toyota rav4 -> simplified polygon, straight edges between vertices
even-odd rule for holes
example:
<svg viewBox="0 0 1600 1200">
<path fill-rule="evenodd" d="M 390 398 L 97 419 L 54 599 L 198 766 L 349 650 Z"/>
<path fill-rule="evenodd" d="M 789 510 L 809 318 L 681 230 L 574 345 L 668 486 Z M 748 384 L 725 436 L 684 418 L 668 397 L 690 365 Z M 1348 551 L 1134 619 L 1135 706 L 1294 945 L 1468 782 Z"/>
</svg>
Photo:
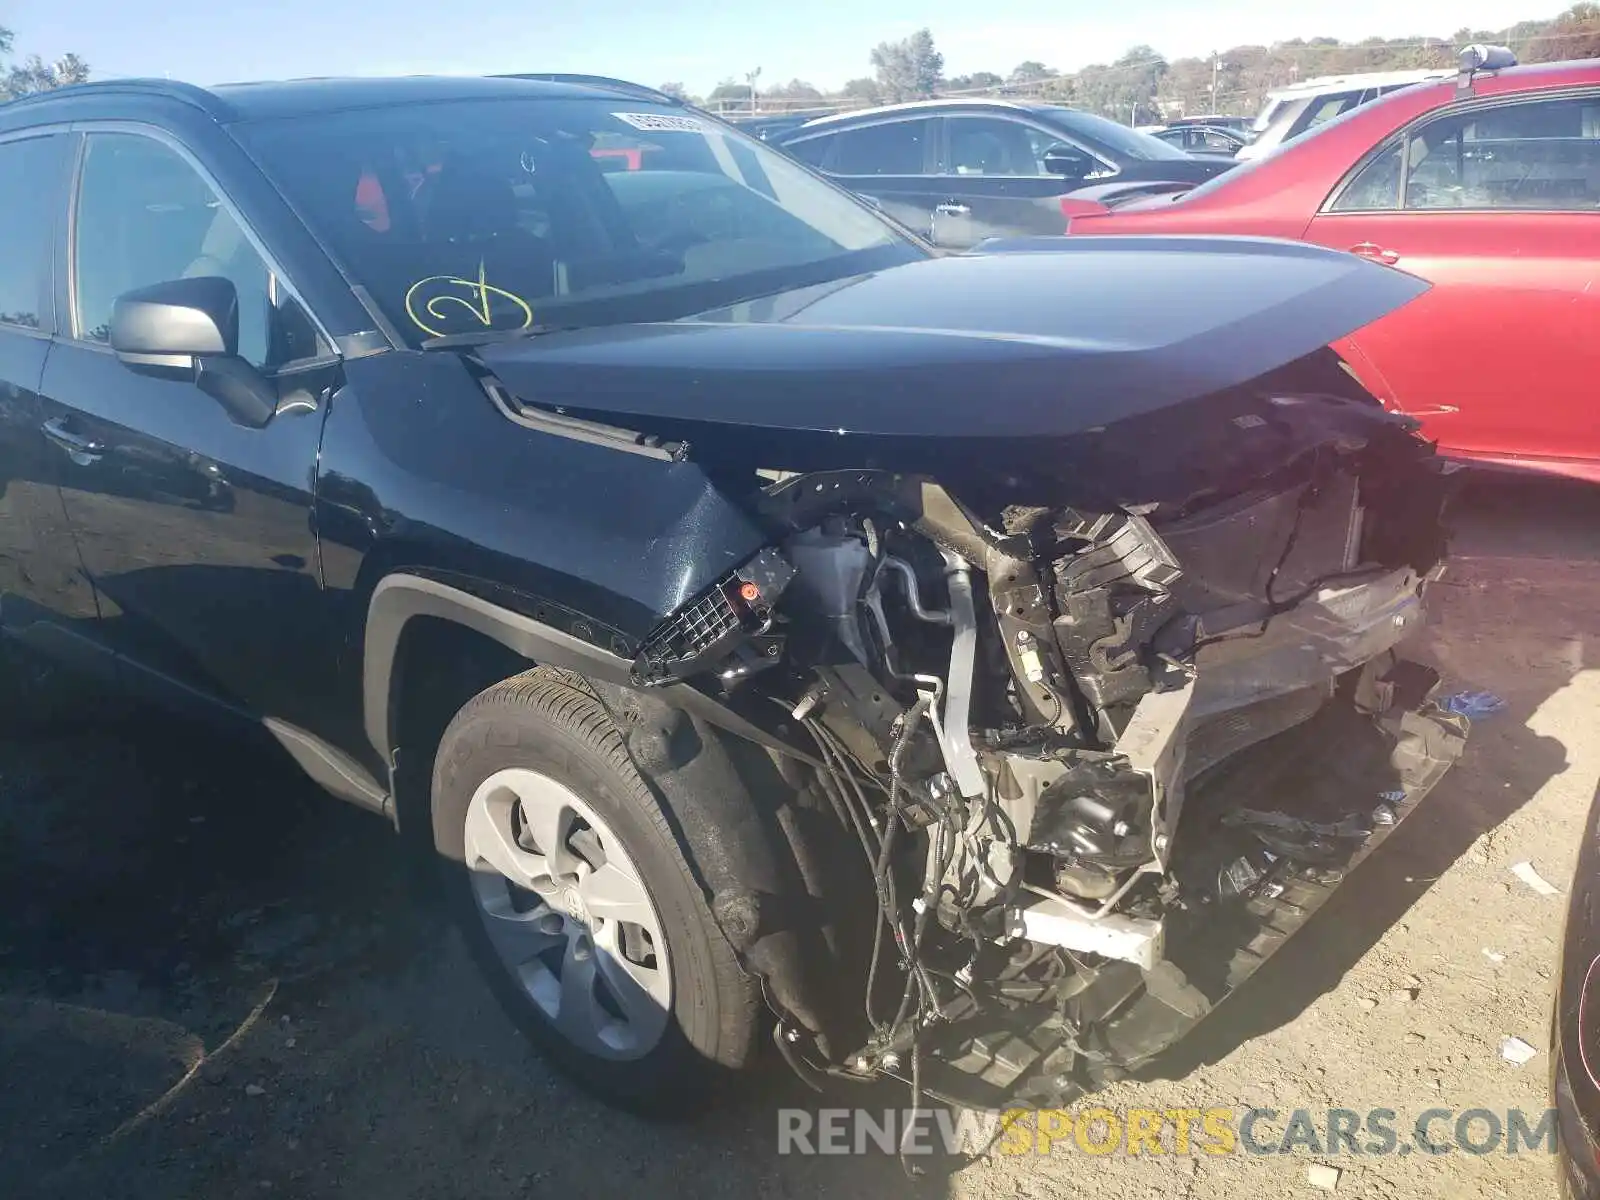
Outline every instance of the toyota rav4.
<svg viewBox="0 0 1600 1200">
<path fill-rule="evenodd" d="M 82 85 L 0 107 L 0 619 L 9 635 L 129 686 L 265 728 L 327 791 L 383 814 L 435 854 L 443 896 L 502 1003 L 559 1064 L 612 1101 L 655 1112 L 703 1100 L 768 1037 L 804 1078 L 887 1076 L 967 1104 L 1059 1101 L 1150 1058 L 1239 985 L 1433 786 L 1460 750 L 1466 726 L 1430 704 L 1435 676 L 1397 654 L 1442 563 L 1448 476 L 1406 418 L 1383 410 L 1326 346 L 1423 289 L 1404 273 L 1311 246 L 1244 240 L 1054 239 L 942 256 L 802 164 L 671 98 L 617 81 L 554 76 L 193 86 L 151 80 Z"/>
</svg>

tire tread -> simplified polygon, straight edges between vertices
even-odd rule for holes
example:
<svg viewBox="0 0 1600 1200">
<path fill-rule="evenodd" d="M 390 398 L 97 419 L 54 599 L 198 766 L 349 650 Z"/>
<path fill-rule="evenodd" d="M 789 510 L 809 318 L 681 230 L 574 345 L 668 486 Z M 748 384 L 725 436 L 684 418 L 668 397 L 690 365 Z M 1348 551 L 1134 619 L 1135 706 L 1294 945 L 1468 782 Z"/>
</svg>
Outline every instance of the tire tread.
<svg viewBox="0 0 1600 1200">
<path fill-rule="evenodd" d="M 436 764 L 433 802 L 438 805 L 446 775 L 465 748 L 495 747 L 511 750 L 539 735 L 540 726 L 579 745 L 627 789 L 627 805 L 654 827 L 661 848 L 691 894 L 712 960 L 709 984 L 715 989 L 716 1022 L 701 1031 L 685 1030 L 696 1051 L 721 1068 L 740 1069 L 754 1056 L 762 1006 L 757 980 L 746 974 L 712 915 L 710 902 L 656 793 L 634 764 L 621 730 L 583 677 L 568 671 L 538 667 L 490 686 L 463 706 L 445 732 Z M 641 1098 L 610 1096 L 634 1108 L 655 1109 L 655 1103 Z M 674 1108 L 688 1100 L 688 1087 L 673 1094 Z"/>
</svg>

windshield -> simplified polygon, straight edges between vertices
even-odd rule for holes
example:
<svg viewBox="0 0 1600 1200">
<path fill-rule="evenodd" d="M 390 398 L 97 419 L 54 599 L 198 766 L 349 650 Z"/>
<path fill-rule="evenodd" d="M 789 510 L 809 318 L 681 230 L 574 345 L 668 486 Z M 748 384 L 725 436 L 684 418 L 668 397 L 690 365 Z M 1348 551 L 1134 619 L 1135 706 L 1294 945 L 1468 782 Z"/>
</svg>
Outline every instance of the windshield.
<svg viewBox="0 0 1600 1200">
<path fill-rule="evenodd" d="M 1052 124 L 1073 136 L 1104 147 L 1124 159 L 1145 160 L 1187 160 L 1190 156 L 1155 137 L 1094 114 L 1062 107 L 1049 106 L 1036 110 Z"/>
<path fill-rule="evenodd" d="M 691 111 L 620 99 L 474 101 L 397 106 L 244 125 L 234 130 L 304 219 L 408 341 L 546 327 L 670 319 L 792 288 L 812 285 L 922 257 L 927 252 L 876 214 L 774 150 Z"/>
<path fill-rule="evenodd" d="M 1251 125 L 1251 132 L 1258 134 L 1263 132 L 1271 125 L 1287 102 L 1287 97 L 1269 94 L 1263 107 L 1256 117 Z"/>
</svg>

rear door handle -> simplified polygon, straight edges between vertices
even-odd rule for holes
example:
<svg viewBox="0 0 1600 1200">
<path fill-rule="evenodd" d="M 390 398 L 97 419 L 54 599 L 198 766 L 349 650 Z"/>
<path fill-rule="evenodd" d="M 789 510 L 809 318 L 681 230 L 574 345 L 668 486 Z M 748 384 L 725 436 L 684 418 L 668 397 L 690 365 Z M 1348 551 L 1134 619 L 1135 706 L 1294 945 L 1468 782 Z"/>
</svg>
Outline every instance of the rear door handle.
<svg viewBox="0 0 1600 1200">
<path fill-rule="evenodd" d="M 72 432 L 68 427 L 70 418 L 58 417 L 45 421 L 41 428 L 46 438 L 67 452 L 74 464 L 87 466 L 99 461 L 105 450 L 104 444 L 92 438 Z"/>
<path fill-rule="evenodd" d="M 1399 253 L 1393 250 L 1385 248 L 1371 242 L 1364 242 L 1350 247 L 1349 252 L 1358 256 L 1387 265 L 1395 265 L 1401 257 Z"/>
<path fill-rule="evenodd" d="M 934 210 L 937 215 L 952 217 L 963 217 L 970 216 L 971 211 L 969 206 L 959 203 L 947 202 L 938 204 Z"/>
</svg>

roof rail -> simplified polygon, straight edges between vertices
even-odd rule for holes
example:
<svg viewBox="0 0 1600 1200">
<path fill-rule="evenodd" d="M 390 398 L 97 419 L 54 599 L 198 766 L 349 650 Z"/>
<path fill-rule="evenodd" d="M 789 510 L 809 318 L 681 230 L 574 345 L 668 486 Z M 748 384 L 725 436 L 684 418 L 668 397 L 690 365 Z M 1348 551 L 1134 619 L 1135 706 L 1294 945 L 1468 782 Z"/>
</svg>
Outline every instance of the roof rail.
<svg viewBox="0 0 1600 1200">
<path fill-rule="evenodd" d="M 72 84 L 18 98 L 9 102 L 5 107 L 34 104 L 82 94 L 114 94 L 160 96 L 200 109 L 217 120 L 231 119 L 237 115 L 227 103 L 214 93 L 193 84 L 166 79 L 132 77 Z"/>
<path fill-rule="evenodd" d="M 599 75 L 564 73 L 509 73 L 492 76 L 496 78 L 512 78 L 590 86 L 620 93 L 640 99 L 683 107 L 684 101 L 660 90 L 617 78 Z"/>
<path fill-rule="evenodd" d="M 1474 77 L 1478 71 L 1492 71 L 1518 66 L 1517 56 L 1509 47 L 1479 43 L 1464 46 L 1458 54 L 1459 72 L 1457 85 L 1459 90 L 1469 91 L 1472 87 Z"/>
</svg>

